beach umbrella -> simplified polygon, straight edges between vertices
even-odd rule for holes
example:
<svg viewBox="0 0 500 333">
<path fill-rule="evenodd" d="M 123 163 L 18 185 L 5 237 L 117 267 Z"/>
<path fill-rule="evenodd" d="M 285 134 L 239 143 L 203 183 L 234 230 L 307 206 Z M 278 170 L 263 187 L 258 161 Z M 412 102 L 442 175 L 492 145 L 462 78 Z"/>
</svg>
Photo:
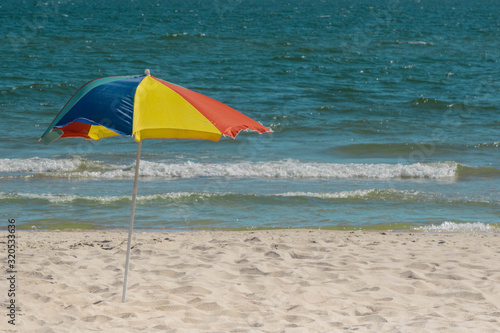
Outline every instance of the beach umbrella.
<svg viewBox="0 0 500 333">
<path fill-rule="evenodd" d="M 230 107 L 209 97 L 151 76 L 148 69 L 144 75 L 115 76 L 96 79 L 87 83 L 74 94 L 39 139 L 46 144 L 61 138 L 74 137 L 96 140 L 119 135 L 133 136 L 138 145 L 132 199 L 132 204 L 123 286 L 122 302 L 126 301 L 126 293 L 137 190 L 137 184 L 142 140 L 149 139 L 202 139 L 217 141 L 223 136 L 236 137 L 241 130 L 257 131 L 258 133 L 271 132 L 269 129 Z"/>
</svg>

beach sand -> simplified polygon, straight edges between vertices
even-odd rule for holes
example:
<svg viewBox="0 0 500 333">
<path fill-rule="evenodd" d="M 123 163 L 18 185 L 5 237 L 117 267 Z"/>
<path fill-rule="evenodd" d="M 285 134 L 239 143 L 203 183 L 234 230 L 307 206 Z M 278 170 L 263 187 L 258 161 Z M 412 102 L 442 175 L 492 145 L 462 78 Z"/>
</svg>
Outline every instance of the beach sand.
<svg viewBox="0 0 500 333">
<path fill-rule="evenodd" d="M 123 231 L 34 232 L 16 231 L 16 326 L 8 324 L 7 293 L 8 289 L 6 237 L 1 239 L 3 251 L 2 264 L 4 277 L 0 283 L 0 331 L 37 332 L 317 332 L 500 332 L 500 236 L 492 234 L 440 234 L 408 232 L 296 230 L 266 230 L 262 231 L 210 231 L 178 233 L 134 232 L 126 304 L 121 302 L 127 233 Z"/>
</svg>

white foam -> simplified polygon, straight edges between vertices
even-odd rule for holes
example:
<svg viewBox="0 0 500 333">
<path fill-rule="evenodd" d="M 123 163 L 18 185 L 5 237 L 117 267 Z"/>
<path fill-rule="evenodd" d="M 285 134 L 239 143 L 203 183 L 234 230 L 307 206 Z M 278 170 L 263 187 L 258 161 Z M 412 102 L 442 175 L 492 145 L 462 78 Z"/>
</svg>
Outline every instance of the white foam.
<svg viewBox="0 0 500 333">
<path fill-rule="evenodd" d="M 124 200 L 130 201 L 132 195 L 114 196 L 82 196 L 74 194 L 63 194 L 43 193 L 39 194 L 35 193 L 10 193 L 0 192 L 0 199 L 22 199 L 45 200 L 51 203 L 69 203 L 77 200 L 92 201 L 99 203 L 106 204 L 113 202 Z M 170 193 L 166 193 L 137 196 L 137 201 L 141 202 L 142 201 L 165 200 L 167 199 L 180 200 L 194 196 L 198 198 L 206 198 L 216 196 L 227 195 L 232 193 L 220 193 L 222 194 L 209 193 L 174 192 Z"/>
<path fill-rule="evenodd" d="M 497 227 L 487 224 L 480 222 L 474 222 L 458 223 L 446 221 L 439 225 L 432 225 L 419 227 L 414 229 L 429 232 L 443 232 L 447 233 L 451 232 L 456 233 L 475 233 L 477 232 L 482 233 L 487 232 L 485 233 L 498 232 L 499 230 Z"/>
<path fill-rule="evenodd" d="M 327 193 L 299 192 L 291 192 L 276 194 L 277 196 L 294 197 L 306 197 L 324 199 L 367 199 L 371 198 L 379 200 L 386 200 L 391 198 L 398 199 L 404 199 L 409 197 L 413 198 L 419 196 L 423 196 L 422 192 L 412 191 L 402 191 L 391 189 L 362 189 L 364 190 L 343 191 L 339 192 Z"/>
<path fill-rule="evenodd" d="M 67 203 L 72 202 L 76 200 L 86 200 L 107 203 L 128 198 L 131 196 L 81 196 L 74 194 L 64 194 L 42 193 L 41 194 L 35 193 L 17 193 L 13 194 L 9 193 L 0 193 L 0 199 L 22 199 L 45 200 L 51 203 Z"/>
<path fill-rule="evenodd" d="M 57 172 L 63 170 L 70 171 L 78 169 L 82 165 L 83 161 L 80 159 L 57 159 L 35 158 L 31 158 L 29 159 L 0 159 L 0 172 L 13 172 L 34 173 L 38 173 Z"/>
<path fill-rule="evenodd" d="M 285 193 L 277 194 L 277 196 L 290 197 L 306 197 L 324 199 L 343 199 L 357 197 L 365 197 L 371 194 L 375 190 L 355 190 L 353 191 L 346 191 L 331 193 L 324 193 L 302 192 L 289 192 Z"/>
<path fill-rule="evenodd" d="M 139 174 L 143 177 L 162 178 L 226 177 L 259 178 L 331 178 L 344 179 L 357 178 L 380 179 L 418 178 L 437 179 L 451 179 L 455 177 L 458 164 L 453 162 L 402 164 L 385 164 L 325 163 L 303 162 L 291 160 L 287 160 L 260 162 L 217 163 L 200 163 L 196 162 L 172 163 L 141 161 Z M 120 165 L 106 164 L 102 162 L 79 159 L 55 159 L 33 158 L 31 159 L 0 159 L 0 172 L 8 172 L 34 174 L 52 177 L 83 178 L 94 179 L 111 179 L 134 178 L 134 165 Z"/>
<path fill-rule="evenodd" d="M 413 45 L 433 45 L 433 43 L 432 42 L 418 41 L 409 41 L 408 44 Z"/>
<path fill-rule="evenodd" d="M 420 196 L 424 197 L 423 193 L 415 191 L 402 191 L 391 189 L 365 189 L 361 190 L 319 193 L 313 192 L 291 192 L 262 195 L 268 197 L 299 197 L 325 199 L 352 199 L 397 200 L 403 200 Z M 0 199 L 34 199 L 45 200 L 54 203 L 60 203 L 73 202 L 77 200 L 92 201 L 100 203 L 107 203 L 125 200 L 131 200 L 131 194 L 120 196 L 83 196 L 75 194 L 32 193 L 10 193 L 0 192 Z M 236 195 L 236 193 L 230 192 L 215 193 L 201 192 L 171 192 L 167 193 L 160 193 L 148 195 L 139 195 L 136 200 L 140 201 L 169 200 L 181 200 L 189 198 L 203 199 L 207 198 Z"/>
<path fill-rule="evenodd" d="M 435 45 L 431 42 L 419 41 L 406 41 L 408 42 L 402 41 L 397 41 L 396 44 L 402 44 L 417 45 L 421 45 L 432 46 Z"/>
<path fill-rule="evenodd" d="M 448 162 L 429 164 L 416 163 L 411 165 L 395 164 L 364 164 L 310 163 L 293 160 L 284 160 L 282 161 L 229 163 L 217 164 L 205 164 L 190 162 L 179 164 L 168 164 L 149 162 L 142 164 L 140 170 L 141 176 L 174 178 L 179 177 L 183 178 L 198 177 L 235 177 L 258 178 L 363 178 L 383 179 L 406 178 L 428 178 L 432 179 L 449 178 L 454 178 L 457 164 L 453 162 Z"/>
</svg>

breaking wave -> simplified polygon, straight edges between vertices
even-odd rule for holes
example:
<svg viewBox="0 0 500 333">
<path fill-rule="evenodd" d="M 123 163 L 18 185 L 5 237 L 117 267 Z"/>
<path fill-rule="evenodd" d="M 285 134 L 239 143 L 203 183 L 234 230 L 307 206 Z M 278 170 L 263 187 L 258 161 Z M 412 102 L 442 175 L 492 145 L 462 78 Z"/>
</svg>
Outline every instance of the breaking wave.
<svg viewBox="0 0 500 333">
<path fill-rule="evenodd" d="M 208 177 L 271 178 L 299 178 L 352 179 L 435 179 L 452 180 L 460 176 L 488 175 L 500 176 L 500 170 L 490 168 L 486 169 L 466 166 L 453 162 L 399 164 L 324 163 L 304 162 L 289 159 L 277 161 L 259 162 L 217 163 L 203 163 L 193 162 L 173 163 L 140 161 L 140 176 L 154 178 L 185 178 Z M 57 159 L 31 158 L 29 159 L 0 159 L 0 178 L 31 177 L 102 179 L 125 179 L 134 177 L 134 164 L 122 165 L 108 164 L 104 162 L 79 159 Z"/>
<path fill-rule="evenodd" d="M 487 224 L 480 222 L 471 222 L 459 223 L 448 221 L 446 221 L 439 225 L 434 225 L 422 226 L 414 229 L 427 232 L 460 233 L 488 233 L 499 232 L 500 228 L 496 225 L 492 224 Z"/>
</svg>

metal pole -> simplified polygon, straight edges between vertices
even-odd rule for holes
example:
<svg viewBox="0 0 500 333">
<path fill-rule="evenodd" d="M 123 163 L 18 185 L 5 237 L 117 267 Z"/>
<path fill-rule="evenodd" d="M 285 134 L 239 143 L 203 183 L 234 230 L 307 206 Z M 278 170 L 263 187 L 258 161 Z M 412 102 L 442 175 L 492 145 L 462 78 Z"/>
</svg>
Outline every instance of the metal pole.
<svg viewBox="0 0 500 333">
<path fill-rule="evenodd" d="M 131 245 L 133 228 L 134 222 L 135 209 L 137 193 L 137 187 L 139 170 L 139 166 L 141 151 L 141 145 L 142 141 L 139 141 L 138 144 L 137 158 L 136 160 L 135 175 L 133 191 L 132 200 L 131 216 L 129 228 L 128 241 L 126 256 L 125 270 L 124 277 L 123 286 L 122 303 L 125 303 L 126 299 L 127 280 L 129 268 L 130 256 Z"/>
</svg>

